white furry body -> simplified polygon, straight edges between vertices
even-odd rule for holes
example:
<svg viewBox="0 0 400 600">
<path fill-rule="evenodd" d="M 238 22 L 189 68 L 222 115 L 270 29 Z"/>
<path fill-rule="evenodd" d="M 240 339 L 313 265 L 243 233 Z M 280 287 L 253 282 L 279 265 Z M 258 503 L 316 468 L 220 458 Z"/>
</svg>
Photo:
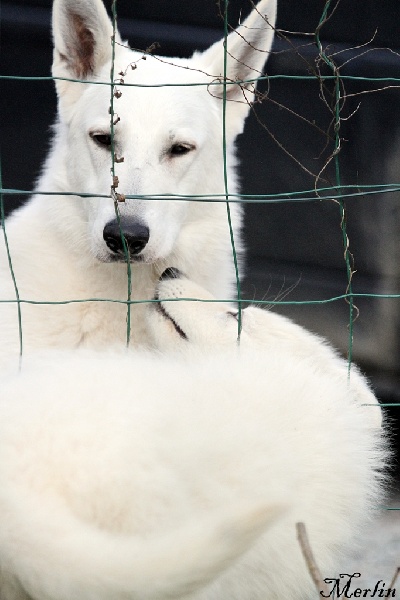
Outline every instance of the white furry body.
<svg viewBox="0 0 400 600">
<path fill-rule="evenodd" d="M 223 74 L 223 42 L 189 59 L 173 59 L 143 55 L 124 46 L 116 32 L 114 75 L 121 97 L 114 97 L 114 150 L 116 158 L 125 160 L 114 164 L 119 183 L 116 192 L 126 195 L 178 195 L 184 199 L 129 199 L 117 205 L 120 217 L 147 226 L 150 237 L 144 249 L 131 257 L 132 283 L 132 300 L 147 300 L 153 297 L 156 281 L 164 268 L 173 264 L 221 299 L 234 297 L 235 272 L 225 203 L 190 202 L 184 198 L 196 194 L 217 197 L 225 194 L 221 86 L 211 84 Z M 114 256 L 103 239 L 104 227 L 117 216 L 113 200 L 95 195 L 111 195 L 111 150 L 97 141 L 110 135 L 110 86 L 57 80 L 59 108 L 52 148 L 32 199 L 6 221 L 6 231 L 20 299 L 40 304 L 21 304 L 24 352 L 45 347 L 99 347 L 127 341 L 126 304 L 99 302 L 56 305 L 39 303 L 89 299 L 109 299 L 125 302 L 129 296 L 126 259 Z M 110 82 L 112 27 L 101 0 L 55 0 L 53 16 L 54 53 L 53 76 L 99 82 Z M 247 28 L 229 36 L 228 81 L 253 78 L 260 73 L 272 43 L 276 8 L 276 0 L 262 0 L 257 9 L 268 15 L 269 25 L 254 10 L 246 23 Z M 237 193 L 234 150 L 235 138 L 241 133 L 253 94 L 249 86 L 227 85 L 226 158 L 229 193 Z M 19 351 L 19 335 L 16 303 L 0 303 L 0 357 Z M 13 301 L 16 297 L 4 242 L 0 246 L 0 299 Z M 148 339 L 142 305 L 132 305 L 131 339 L 134 344 L 146 344 Z M 240 236 L 241 212 L 237 204 L 231 204 L 231 214 L 237 252 L 240 257 L 242 246 Z M 73 192 L 92 194 L 88 197 L 61 194 Z M 260 51 L 243 41 L 243 33 Z M 39 191 L 59 193 L 54 196 L 45 196 Z"/>
<path fill-rule="evenodd" d="M 374 397 L 363 377 L 356 370 L 348 383 L 346 363 L 319 339 L 281 317 L 251 307 L 243 312 L 242 344 L 236 345 L 237 321 L 223 304 L 177 301 L 180 297 L 213 298 L 184 277 L 160 281 L 161 311 L 152 306 L 147 312 L 148 328 L 155 336 L 159 352 L 121 351 L 98 353 L 93 351 L 57 352 L 24 361 L 22 373 L 2 378 L 0 390 L 0 590 L 2 600 L 153 600 L 169 598 L 255 600 L 309 599 L 315 592 L 296 538 L 295 522 L 304 522 L 323 577 L 334 577 L 346 549 L 373 514 L 381 495 L 380 472 L 384 459 L 380 413 Z"/>
</svg>

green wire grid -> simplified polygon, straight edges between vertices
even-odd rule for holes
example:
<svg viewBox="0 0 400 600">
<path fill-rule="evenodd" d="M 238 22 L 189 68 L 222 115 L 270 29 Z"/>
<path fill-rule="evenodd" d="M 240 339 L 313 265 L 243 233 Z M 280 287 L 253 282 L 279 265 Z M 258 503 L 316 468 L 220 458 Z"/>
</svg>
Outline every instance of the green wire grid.
<svg viewBox="0 0 400 600">
<path fill-rule="evenodd" d="M 224 193 L 212 196 L 204 195 L 181 196 L 168 194 L 152 195 L 126 195 L 125 199 L 166 200 L 190 200 L 200 202 L 222 202 L 226 204 L 227 218 L 230 235 L 237 291 L 236 301 L 239 309 L 238 320 L 238 339 L 240 339 L 241 323 L 241 315 L 243 303 L 255 303 L 259 305 L 318 305 L 344 300 L 349 304 L 349 323 L 348 351 L 349 369 L 351 364 L 353 344 L 354 298 L 375 298 L 400 299 L 400 294 L 353 293 L 352 282 L 352 261 L 346 227 L 346 209 L 345 202 L 355 198 L 400 192 L 400 183 L 364 185 L 342 185 L 341 180 L 340 163 L 341 83 L 345 81 L 379 83 L 385 86 L 373 92 L 391 88 L 400 88 L 400 78 L 390 77 L 367 77 L 341 74 L 340 70 L 326 53 L 320 39 L 320 32 L 329 15 L 332 0 L 326 0 L 314 37 L 315 45 L 321 58 L 332 74 L 291 75 L 279 74 L 259 77 L 237 82 L 227 81 L 227 62 L 228 12 L 229 0 L 224 0 L 224 69 L 222 105 L 223 115 L 223 127 L 222 132 L 224 167 Z M 334 86 L 334 104 L 332 108 L 334 119 L 334 150 L 331 157 L 335 168 L 335 185 L 330 187 L 316 187 L 312 189 L 276 194 L 251 195 L 247 194 L 230 194 L 228 187 L 226 152 L 226 122 L 227 86 L 244 84 L 265 80 L 269 81 L 281 79 L 331 81 Z M 324 202 L 333 200 L 338 201 L 347 280 L 346 292 L 341 295 L 321 300 L 293 301 L 284 300 L 267 301 L 241 298 L 240 276 L 230 211 L 230 203 Z M 16 303 L 18 308 L 20 351 L 21 357 L 23 352 L 23 337 L 21 311 L 21 304 L 67 304 L 75 302 L 116 302 L 126 304 L 127 308 L 126 318 L 127 326 L 126 341 L 129 346 L 131 334 L 131 305 L 146 302 L 151 302 L 155 300 L 132 300 L 132 275 L 128 249 L 121 228 L 115 181 L 116 176 L 114 138 L 114 103 L 116 96 L 116 86 L 152 87 L 206 86 L 221 85 L 220 82 L 205 83 L 197 82 L 186 84 L 182 83 L 142 84 L 115 82 L 115 54 L 117 19 L 117 0 L 111 1 L 112 24 L 112 57 L 109 81 L 95 81 L 47 76 L 41 77 L 30 77 L 15 75 L 0 75 L 0 79 L 9 80 L 44 81 L 64 80 L 85 84 L 110 86 L 111 173 L 113 182 L 110 195 L 89 194 L 77 192 L 66 192 L 61 195 L 113 199 L 127 265 L 127 300 L 114 300 L 103 298 L 91 298 L 56 302 L 36 301 L 20 298 L 17 282 L 13 270 L 11 253 L 8 244 L 5 221 L 4 195 L 28 195 L 33 191 L 3 188 L 0 168 L 0 222 L 3 232 L 9 264 L 15 291 L 15 299 L 1 300 L 0 302 Z M 36 192 L 50 197 L 61 193 L 45 190 Z M 210 301 L 191 298 L 167 300 L 171 301 Z M 233 302 L 231 298 L 216 302 Z"/>
</svg>

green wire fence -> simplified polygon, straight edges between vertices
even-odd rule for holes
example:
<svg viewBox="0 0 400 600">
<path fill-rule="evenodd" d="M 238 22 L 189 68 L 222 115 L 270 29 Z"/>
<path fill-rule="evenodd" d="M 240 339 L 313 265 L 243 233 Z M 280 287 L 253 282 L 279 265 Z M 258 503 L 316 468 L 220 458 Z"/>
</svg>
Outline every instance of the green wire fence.
<svg viewBox="0 0 400 600">
<path fill-rule="evenodd" d="M 314 33 L 314 43 L 321 61 L 328 67 L 329 72 L 322 75 L 319 69 L 310 75 L 297 75 L 277 74 L 265 76 L 239 83 L 248 83 L 265 80 L 270 81 L 282 79 L 301 80 L 313 80 L 317 78 L 322 82 L 332 82 L 334 86 L 334 101 L 331 108 L 333 116 L 334 148 L 328 162 L 333 159 L 335 171 L 335 186 L 320 187 L 316 184 L 315 188 L 302 191 L 252 195 L 238 194 L 230 194 L 228 187 L 226 156 L 226 143 L 225 118 L 227 100 L 226 93 L 227 86 L 239 84 L 227 80 L 226 74 L 227 62 L 226 42 L 229 30 L 228 13 L 229 0 L 224 0 L 221 14 L 223 18 L 224 36 L 224 72 L 222 105 L 223 109 L 223 128 L 222 134 L 224 158 L 224 178 L 225 194 L 210 198 L 204 195 L 191 196 L 192 200 L 204 202 L 226 202 L 227 220 L 230 233 L 237 292 L 236 300 L 239 307 L 238 332 L 240 337 L 242 304 L 256 301 L 242 298 L 239 269 L 230 212 L 230 202 L 251 203 L 268 203 L 330 201 L 336 200 L 338 204 L 347 279 L 345 293 L 334 297 L 316 301 L 310 300 L 309 304 L 328 303 L 344 299 L 349 305 L 348 330 L 348 351 L 349 367 L 352 359 L 354 310 L 354 299 L 359 296 L 398 298 L 400 294 L 354 294 L 352 283 L 354 269 L 346 224 L 346 201 L 350 201 L 354 198 L 386 193 L 396 193 L 400 191 L 400 184 L 360 185 L 342 185 L 341 178 L 340 152 L 341 148 L 341 111 L 343 86 L 347 81 L 368 82 L 377 82 L 384 86 L 376 91 L 400 86 L 400 78 L 388 77 L 368 77 L 342 74 L 332 57 L 327 52 L 320 38 L 324 25 L 337 6 L 330 0 L 325 1 L 320 20 Z M 121 219 L 116 197 L 115 184 L 116 178 L 114 144 L 114 104 L 117 86 L 160 87 L 185 85 L 194 86 L 215 85 L 206 83 L 171 84 L 167 83 L 147 85 L 143 84 L 121 83 L 115 78 L 115 45 L 117 25 L 117 0 L 111 0 L 111 10 L 113 31 L 112 40 L 112 61 L 109 81 L 89 81 L 46 76 L 40 77 L 28 77 L 20 75 L 0 75 L 0 79 L 38 81 L 68 80 L 97 85 L 110 86 L 111 173 L 113 182 L 111 189 L 117 220 Z M 5 221 L 3 195 L 28 195 L 32 191 L 5 188 L 1 185 L 0 218 L 8 253 L 8 258 L 14 284 L 16 298 L 9 301 L 18 303 L 19 319 L 21 318 L 20 303 L 30 301 L 20 297 L 12 266 L 12 258 L 8 248 Z M 139 301 L 132 300 L 132 277 L 128 251 L 124 236 L 121 235 L 127 266 L 127 343 L 129 344 L 131 332 L 130 308 Z M 146 195 L 125 195 L 126 199 L 167 200 L 188 200 L 187 196 L 167 195 L 150 196 Z M 281 301 L 267 301 L 266 304 L 297 304 L 308 303 L 293 300 Z M 90 197 L 90 194 L 84 194 L 76 190 L 64 194 L 73 196 Z M 56 195 L 60 193 L 49 190 L 39 190 L 42 195 Z M 23 339 L 22 326 L 20 322 L 20 350 L 22 355 Z M 110 195 L 95 194 L 97 198 L 110 198 Z M 100 301 L 97 299 L 87 299 L 87 301 Z"/>
</svg>

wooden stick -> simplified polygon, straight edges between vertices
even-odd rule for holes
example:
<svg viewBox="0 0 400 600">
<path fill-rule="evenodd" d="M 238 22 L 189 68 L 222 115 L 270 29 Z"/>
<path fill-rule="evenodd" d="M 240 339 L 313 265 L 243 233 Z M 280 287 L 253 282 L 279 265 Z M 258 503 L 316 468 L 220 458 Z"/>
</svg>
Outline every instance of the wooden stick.
<svg viewBox="0 0 400 600">
<path fill-rule="evenodd" d="M 323 579 L 314 557 L 312 551 L 307 534 L 305 524 L 300 522 L 296 523 L 297 537 L 303 555 L 309 572 L 319 594 L 323 591 L 325 597 L 329 597 L 330 593 L 328 587 Z"/>
<path fill-rule="evenodd" d="M 390 589 L 394 589 L 393 588 L 400 573 L 400 567 L 397 567 L 397 568 L 394 575 L 392 580 L 389 586 Z"/>
</svg>

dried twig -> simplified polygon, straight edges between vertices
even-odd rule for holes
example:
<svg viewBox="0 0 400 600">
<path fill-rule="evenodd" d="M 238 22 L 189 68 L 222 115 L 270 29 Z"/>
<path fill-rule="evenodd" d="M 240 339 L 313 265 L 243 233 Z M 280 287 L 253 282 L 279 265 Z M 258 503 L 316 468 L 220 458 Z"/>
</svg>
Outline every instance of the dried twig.
<svg viewBox="0 0 400 600">
<path fill-rule="evenodd" d="M 307 534 L 305 524 L 300 522 L 296 524 L 297 536 L 300 546 L 303 555 L 309 572 L 316 587 L 318 593 L 323 592 L 326 598 L 330 594 L 328 587 L 323 579 L 313 555 Z"/>
<path fill-rule="evenodd" d="M 397 579 L 399 577 L 400 573 L 400 567 L 397 567 L 397 568 L 393 577 L 390 583 L 389 588 L 389 589 L 393 589 Z"/>
</svg>

